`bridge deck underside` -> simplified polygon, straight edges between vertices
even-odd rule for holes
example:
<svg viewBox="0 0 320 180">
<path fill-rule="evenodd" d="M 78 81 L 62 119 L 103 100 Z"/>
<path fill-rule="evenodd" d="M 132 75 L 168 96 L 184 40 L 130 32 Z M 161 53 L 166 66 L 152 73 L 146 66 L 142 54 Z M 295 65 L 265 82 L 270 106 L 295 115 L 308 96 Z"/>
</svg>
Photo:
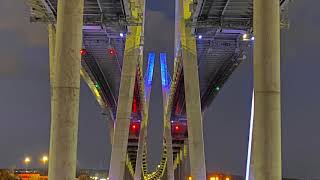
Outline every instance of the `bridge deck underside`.
<svg viewBox="0 0 320 180">
<path fill-rule="evenodd" d="M 122 32 L 126 31 L 126 18 L 125 5 L 126 1 L 120 0 L 84 0 L 84 26 L 103 26 L 109 31 L 115 31 L 117 32 L 122 31 Z M 57 0 L 27 0 L 31 7 L 31 11 L 30 22 L 44 22 L 48 23 L 51 22 L 55 22 L 57 17 Z"/>
<path fill-rule="evenodd" d="M 97 85 L 101 88 L 101 92 L 106 100 L 108 105 L 112 108 L 113 112 L 115 113 L 120 83 L 121 71 L 125 43 L 125 39 L 118 37 L 110 37 L 105 30 L 85 30 L 83 36 L 83 45 L 87 52 L 84 58 L 84 62 L 87 67 L 87 71 L 91 74 L 96 81 Z"/>
<path fill-rule="evenodd" d="M 199 2 L 194 8 L 193 17 L 187 25 L 191 25 L 193 27 L 194 33 L 197 37 L 201 35 L 202 39 L 197 39 L 197 56 L 198 60 L 202 110 L 205 110 L 210 104 L 230 75 L 244 58 L 244 54 L 248 46 L 249 41 L 242 41 L 242 34 L 248 33 L 250 38 L 252 33 L 253 9 L 253 0 L 204 0 Z M 183 76 L 178 81 L 179 85 L 175 92 L 171 93 L 174 95 L 174 100 L 172 108 L 172 120 L 186 119 Z M 281 17 L 282 27 L 286 27 L 287 23 L 287 4 L 288 0 L 279 0 L 281 8 Z"/>
<path fill-rule="evenodd" d="M 197 39 L 197 51 L 198 65 L 200 86 L 201 100 L 202 110 L 204 110 L 208 107 L 223 85 L 232 73 L 242 60 L 248 44 L 248 42 L 241 41 L 241 33 L 228 33 L 218 32 L 214 31 L 214 35 L 209 38 L 203 37 L 203 39 Z M 184 91 L 184 83 L 183 76 L 180 77 L 183 77 L 179 79 L 179 85 L 176 91 L 172 109 L 172 120 L 177 120 L 186 119 L 186 115 Z"/>
<path fill-rule="evenodd" d="M 204 0 L 196 6 L 196 11 L 193 24 L 195 28 L 210 27 L 217 27 L 221 28 L 249 30 L 252 28 L 253 22 L 253 0 Z M 280 2 L 282 12 L 286 10 L 286 5 L 288 0 L 279 0 Z M 283 15 L 281 20 L 285 23 L 286 19 Z M 281 14 L 286 14 L 285 12 Z"/>
</svg>

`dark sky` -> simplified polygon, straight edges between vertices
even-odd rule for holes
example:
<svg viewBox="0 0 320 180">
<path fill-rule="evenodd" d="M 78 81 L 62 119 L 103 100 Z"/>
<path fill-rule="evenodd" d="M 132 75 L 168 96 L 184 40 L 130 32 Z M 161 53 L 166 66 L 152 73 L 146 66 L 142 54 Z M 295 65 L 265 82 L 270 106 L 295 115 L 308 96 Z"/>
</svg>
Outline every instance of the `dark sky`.
<svg viewBox="0 0 320 180">
<path fill-rule="evenodd" d="M 29 155 L 33 158 L 32 166 L 39 166 L 38 160 L 43 153 L 48 153 L 50 112 L 50 96 L 48 76 L 48 54 L 46 26 L 28 23 L 28 9 L 23 0 L 0 0 L 0 52 L 1 56 L 0 79 L 0 168 L 17 166 L 21 168 L 24 156 Z M 320 113 L 319 109 L 320 99 L 319 68 L 320 64 L 317 52 L 320 46 L 319 2 L 315 0 L 296 0 L 290 4 L 290 29 L 282 32 L 282 115 L 283 172 L 285 176 L 308 178 L 320 178 L 320 130 Z M 247 138 L 249 122 L 252 81 L 252 60 L 250 56 L 233 74 L 204 116 L 205 146 L 207 170 L 212 170 L 244 175 L 246 159 Z M 78 165 L 83 168 L 107 168 L 110 157 L 110 146 L 106 124 L 100 115 L 100 109 L 91 93 L 86 85 L 82 82 L 81 89 L 79 140 Z M 173 21 L 174 9 L 172 0 L 148 0 L 148 5 L 146 31 L 146 51 L 169 52 L 168 62 L 172 64 L 173 34 Z M 155 74 L 150 111 L 151 115 L 148 136 L 149 145 L 148 149 L 150 163 L 154 165 L 160 161 L 162 138 L 162 112 L 158 109 L 162 109 L 159 69 L 157 63 Z"/>
</svg>

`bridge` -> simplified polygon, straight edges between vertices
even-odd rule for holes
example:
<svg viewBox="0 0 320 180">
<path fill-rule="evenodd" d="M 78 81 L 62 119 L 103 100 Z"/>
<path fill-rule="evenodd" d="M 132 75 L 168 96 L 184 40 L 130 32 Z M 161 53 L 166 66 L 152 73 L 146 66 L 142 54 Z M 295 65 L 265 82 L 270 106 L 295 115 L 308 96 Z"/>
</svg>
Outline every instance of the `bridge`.
<svg viewBox="0 0 320 180">
<path fill-rule="evenodd" d="M 48 24 L 51 94 L 52 110 L 49 165 L 49 180 L 74 179 L 76 170 L 76 163 L 80 74 L 90 88 L 101 108 L 104 117 L 109 128 L 112 147 L 109 175 L 110 180 L 131 179 L 137 180 L 168 179 L 188 179 L 203 180 L 207 179 L 204 150 L 202 119 L 202 115 L 219 93 L 234 70 L 245 60 L 248 47 L 254 45 L 254 91 L 255 99 L 253 104 L 252 119 L 248 151 L 247 179 L 266 180 L 281 180 L 280 75 L 280 28 L 288 28 L 287 5 L 289 0 L 175 0 L 175 40 L 174 59 L 167 59 L 166 53 L 156 54 L 152 52 L 144 52 L 145 0 L 27 0 L 30 7 L 30 21 Z M 164 114 L 163 122 L 164 126 L 162 158 L 156 170 L 149 172 L 146 158 L 147 146 L 146 142 L 150 99 L 150 93 L 152 89 L 153 72 L 155 67 L 155 61 L 160 61 Z M 168 73 L 167 63 L 174 63 L 173 74 Z"/>
</svg>

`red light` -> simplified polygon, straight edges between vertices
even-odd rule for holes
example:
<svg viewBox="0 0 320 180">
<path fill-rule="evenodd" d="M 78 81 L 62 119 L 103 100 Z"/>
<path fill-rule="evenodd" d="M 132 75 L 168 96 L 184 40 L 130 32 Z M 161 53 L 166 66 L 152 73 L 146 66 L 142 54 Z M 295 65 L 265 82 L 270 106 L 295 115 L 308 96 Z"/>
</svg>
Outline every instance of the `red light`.
<svg viewBox="0 0 320 180">
<path fill-rule="evenodd" d="M 113 48 L 109 48 L 108 51 L 109 55 L 112 57 L 116 55 L 117 53 L 117 51 Z"/>
<path fill-rule="evenodd" d="M 132 112 L 136 113 L 137 111 L 137 102 L 135 98 L 133 100 L 132 108 Z"/>
<path fill-rule="evenodd" d="M 138 135 L 137 134 L 139 131 L 140 125 L 138 123 L 134 122 L 133 121 L 130 125 L 130 134 L 134 135 Z"/>
<path fill-rule="evenodd" d="M 82 49 L 81 48 L 80 53 L 82 56 L 87 54 L 87 53 L 86 49 Z"/>
<path fill-rule="evenodd" d="M 180 128 L 177 124 L 175 127 L 176 132 L 177 131 L 181 130 L 180 129 Z"/>
</svg>

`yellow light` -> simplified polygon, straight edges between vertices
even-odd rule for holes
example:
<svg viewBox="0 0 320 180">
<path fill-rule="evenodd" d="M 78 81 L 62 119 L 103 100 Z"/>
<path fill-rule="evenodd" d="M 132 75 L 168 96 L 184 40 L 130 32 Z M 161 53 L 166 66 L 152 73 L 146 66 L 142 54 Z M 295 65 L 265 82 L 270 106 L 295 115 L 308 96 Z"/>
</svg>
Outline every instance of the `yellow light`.
<svg viewBox="0 0 320 180">
<path fill-rule="evenodd" d="M 192 177 L 190 176 L 189 175 L 188 180 L 192 180 Z"/>
<path fill-rule="evenodd" d="M 216 180 L 216 178 L 214 177 L 210 177 L 210 180 Z"/>
<path fill-rule="evenodd" d="M 243 34 L 242 38 L 245 39 L 249 38 L 248 37 L 248 34 Z"/>
<path fill-rule="evenodd" d="M 43 156 L 41 160 L 44 164 L 48 161 L 48 157 L 47 156 Z"/>
<path fill-rule="evenodd" d="M 26 164 L 30 163 L 31 159 L 28 157 L 26 157 L 24 161 Z"/>
<path fill-rule="evenodd" d="M 227 176 L 225 180 L 230 180 L 229 176 L 228 178 Z"/>
</svg>

